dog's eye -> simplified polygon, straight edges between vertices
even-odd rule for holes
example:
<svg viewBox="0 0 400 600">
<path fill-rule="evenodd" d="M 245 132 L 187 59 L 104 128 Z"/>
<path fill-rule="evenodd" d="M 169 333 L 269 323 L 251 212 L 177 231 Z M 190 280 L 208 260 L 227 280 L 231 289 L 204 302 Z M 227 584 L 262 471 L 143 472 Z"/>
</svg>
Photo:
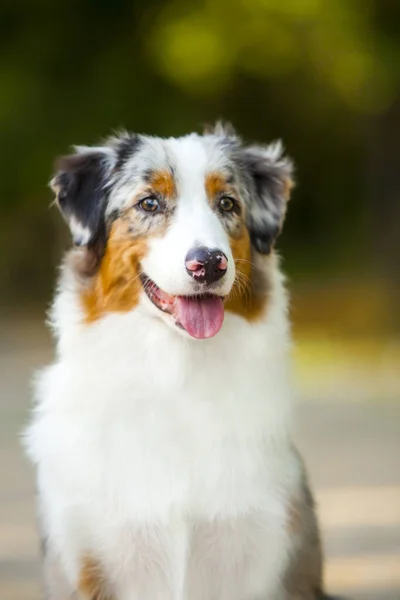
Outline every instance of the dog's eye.
<svg viewBox="0 0 400 600">
<path fill-rule="evenodd" d="M 152 197 L 147 197 L 140 201 L 139 204 L 140 208 L 147 212 L 153 212 L 153 213 L 161 209 L 159 201 L 156 198 Z"/>
<path fill-rule="evenodd" d="M 235 207 L 235 200 L 232 198 L 228 196 L 224 196 L 220 199 L 219 203 L 219 207 L 221 211 L 226 212 L 231 212 Z"/>
</svg>

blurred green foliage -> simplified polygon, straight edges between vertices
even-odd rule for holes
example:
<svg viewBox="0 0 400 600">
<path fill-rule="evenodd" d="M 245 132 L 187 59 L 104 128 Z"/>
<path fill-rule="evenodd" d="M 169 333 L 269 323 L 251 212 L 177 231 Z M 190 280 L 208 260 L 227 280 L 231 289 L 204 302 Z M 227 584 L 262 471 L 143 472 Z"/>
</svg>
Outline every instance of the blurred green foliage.
<svg viewBox="0 0 400 600">
<path fill-rule="evenodd" d="M 54 211 L 47 210 L 52 198 L 46 187 L 55 157 L 76 143 L 94 143 L 112 130 L 122 127 L 141 132 L 177 136 L 220 118 L 231 120 L 245 139 L 263 141 L 281 137 L 297 165 L 298 187 L 291 203 L 285 233 L 278 245 L 284 249 L 287 269 L 301 280 L 316 279 L 340 273 L 353 277 L 377 274 L 396 279 L 400 228 L 397 129 L 400 124 L 400 4 L 387 0 L 130 0 L 3 0 L 0 7 L 0 135 L 2 151 L 0 190 L 0 279 L 7 289 L 0 297 L 34 299 L 41 294 L 48 295 L 65 232 Z"/>
</svg>

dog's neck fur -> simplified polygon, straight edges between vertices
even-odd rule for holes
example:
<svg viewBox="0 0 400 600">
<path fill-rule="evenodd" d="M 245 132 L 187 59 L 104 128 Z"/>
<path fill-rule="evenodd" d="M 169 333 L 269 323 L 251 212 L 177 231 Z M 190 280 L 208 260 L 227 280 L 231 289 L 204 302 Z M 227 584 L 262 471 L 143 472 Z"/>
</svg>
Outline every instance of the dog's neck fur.
<svg viewBox="0 0 400 600">
<path fill-rule="evenodd" d="M 223 327 L 219 335 L 208 340 L 193 340 L 163 322 L 157 309 L 152 307 L 144 295 L 136 308 L 128 313 L 111 313 L 92 324 L 86 325 L 80 299 L 82 286 L 69 262 L 65 263 L 51 316 L 51 322 L 57 338 L 58 355 L 62 363 L 87 370 L 86 381 L 90 380 L 89 373 L 100 382 L 113 398 L 111 409 L 115 413 L 116 389 L 121 385 L 129 386 L 136 398 L 162 395 L 167 396 L 184 393 L 185 386 L 192 397 L 195 389 L 206 397 L 224 398 L 224 390 L 231 390 L 228 395 L 232 396 L 232 408 L 242 402 L 248 407 L 242 413 L 252 416 L 258 413 L 260 429 L 265 432 L 266 421 L 271 437 L 289 436 L 291 419 L 290 336 L 287 314 L 287 297 L 277 255 L 261 258 L 267 271 L 268 283 L 268 298 L 263 316 L 254 323 L 227 311 Z M 102 399 L 97 395 L 94 401 L 88 393 L 88 403 L 95 401 L 93 409 L 98 411 Z M 280 398 L 279 402 L 272 401 L 274 395 Z M 104 403 L 110 403 L 105 392 Z M 252 406 L 254 411 L 247 409 Z"/>
</svg>

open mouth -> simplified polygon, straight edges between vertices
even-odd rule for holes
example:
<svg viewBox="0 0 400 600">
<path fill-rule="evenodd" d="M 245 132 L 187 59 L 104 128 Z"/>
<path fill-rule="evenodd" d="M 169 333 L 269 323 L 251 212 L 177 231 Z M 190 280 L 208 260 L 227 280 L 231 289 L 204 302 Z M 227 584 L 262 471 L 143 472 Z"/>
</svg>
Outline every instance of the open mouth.
<svg viewBox="0 0 400 600">
<path fill-rule="evenodd" d="M 161 290 L 148 276 L 144 275 L 141 278 L 144 289 L 148 297 L 155 306 L 160 310 L 171 315 L 174 320 L 176 325 L 184 329 L 193 337 L 197 339 L 204 339 L 212 337 L 218 333 L 222 326 L 224 318 L 224 313 L 223 298 L 219 296 L 210 294 L 202 294 L 190 296 L 173 296 Z"/>
</svg>

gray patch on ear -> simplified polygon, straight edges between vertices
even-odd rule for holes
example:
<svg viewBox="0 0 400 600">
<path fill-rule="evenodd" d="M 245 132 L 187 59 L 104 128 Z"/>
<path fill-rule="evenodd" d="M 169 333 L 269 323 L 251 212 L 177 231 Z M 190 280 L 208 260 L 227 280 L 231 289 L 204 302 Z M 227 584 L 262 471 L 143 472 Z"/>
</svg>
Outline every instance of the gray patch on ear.
<svg viewBox="0 0 400 600">
<path fill-rule="evenodd" d="M 251 146 L 240 150 L 238 160 L 246 181 L 249 193 L 248 224 L 251 240 L 256 250 L 263 254 L 268 254 L 271 250 L 273 244 L 281 229 L 286 211 L 287 203 L 292 185 L 293 164 L 291 160 L 283 155 L 283 147 L 280 140 L 267 146 Z"/>
</svg>

